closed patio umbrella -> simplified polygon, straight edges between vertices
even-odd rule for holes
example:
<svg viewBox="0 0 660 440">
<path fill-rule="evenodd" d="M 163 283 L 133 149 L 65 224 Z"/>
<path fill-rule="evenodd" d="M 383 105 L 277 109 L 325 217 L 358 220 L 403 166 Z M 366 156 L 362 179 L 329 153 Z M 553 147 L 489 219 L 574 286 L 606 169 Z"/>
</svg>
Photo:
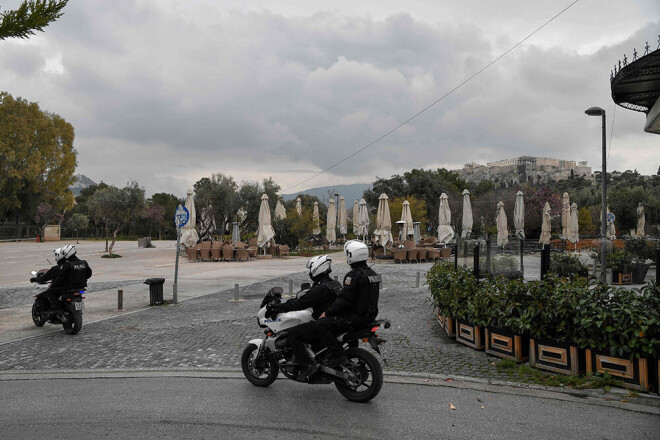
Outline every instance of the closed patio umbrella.
<svg viewBox="0 0 660 440">
<path fill-rule="evenodd" d="M 382 193 L 379 198 L 379 203 L 377 213 L 377 226 L 374 232 L 377 242 L 383 246 L 385 246 L 393 241 L 391 230 L 392 225 L 389 207 L 388 198 L 386 194 Z"/>
<path fill-rule="evenodd" d="M 271 224 L 271 217 L 267 194 L 263 194 L 261 198 L 261 203 L 259 213 L 259 221 L 257 237 L 257 244 L 259 248 L 264 248 L 270 246 L 270 241 L 274 238 L 275 234 L 274 230 Z"/>
<path fill-rule="evenodd" d="M 359 202 L 357 199 L 354 204 L 353 211 L 353 233 L 357 236 L 359 229 Z"/>
<path fill-rule="evenodd" d="M 296 210 L 299 216 L 300 215 L 302 214 L 302 210 L 301 199 L 299 198 L 297 198 L 296 203 Z"/>
<path fill-rule="evenodd" d="M 187 223 L 182 227 L 181 232 L 181 243 L 188 247 L 192 247 L 198 242 L 199 238 L 198 234 L 195 228 L 196 222 L 196 214 L 194 201 L 193 194 L 193 190 L 188 190 L 186 199 L 185 206 L 188 210 L 189 214 L 189 219 Z"/>
<path fill-rule="evenodd" d="M 286 213 L 281 197 L 278 197 L 278 198 L 275 210 L 275 218 L 278 219 L 286 219 Z"/>
<path fill-rule="evenodd" d="M 473 223 L 473 217 L 471 205 L 470 196 L 469 190 L 464 189 L 463 193 L 463 205 L 462 222 L 462 226 L 461 237 L 465 238 L 469 237 L 472 231 Z"/>
<path fill-rule="evenodd" d="M 232 244 L 234 244 L 240 241 L 239 222 L 233 222 L 232 235 Z"/>
<path fill-rule="evenodd" d="M 497 229 L 497 244 L 501 247 L 505 246 L 508 242 L 508 233 L 507 218 L 504 207 L 504 204 L 501 200 L 497 205 L 497 215 L 496 219 Z"/>
<path fill-rule="evenodd" d="M 367 205 L 365 200 L 361 199 L 359 204 L 358 225 L 358 235 L 361 235 L 365 241 L 369 233 L 369 214 Z"/>
<path fill-rule="evenodd" d="M 335 202 L 334 198 L 329 200 L 329 205 L 327 213 L 326 224 L 326 237 L 329 243 L 333 243 L 336 242 L 336 217 Z"/>
<path fill-rule="evenodd" d="M 314 201 L 313 216 L 313 227 L 312 234 L 317 235 L 321 233 L 320 227 L 320 223 L 318 206 L 318 202 Z"/>
<path fill-rule="evenodd" d="M 516 194 L 516 203 L 513 209 L 513 225 L 516 229 L 516 236 L 520 238 L 525 238 L 525 200 L 522 191 L 518 191 Z"/>
<path fill-rule="evenodd" d="M 637 208 L 637 222 L 636 235 L 642 238 L 645 234 L 645 216 L 644 207 L 640 202 Z"/>
<path fill-rule="evenodd" d="M 570 212 L 571 207 L 568 193 L 566 191 L 562 197 L 562 216 L 561 220 L 562 224 L 562 236 L 567 239 L 569 234 Z"/>
<path fill-rule="evenodd" d="M 343 196 L 341 196 L 339 200 L 339 232 L 344 236 L 347 232 L 347 213 L 345 205 L 345 200 Z"/>
<path fill-rule="evenodd" d="M 439 214 L 439 225 L 437 229 L 438 235 L 438 241 L 442 243 L 447 243 L 451 241 L 454 236 L 454 232 L 450 224 L 451 222 L 451 213 L 450 208 L 448 202 L 448 196 L 443 192 L 440 197 Z"/>
<path fill-rule="evenodd" d="M 578 208 L 576 203 L 571 204 L 570 216 L 568 234 L 568 240 L 576 244 L 579 240 L 579 231 L 578 212 Z"/>
<path fill-rule="evenodd" d="M 539 243 L 544 244 L 549 244 L 551 237 L 551 219 L 550 212 L 551 210 L 549 202 L 546 202 L 543 212 L 542 217 L 542 229 L 539 241 Z"/>
<path fill-rule="evenodd" d="M 414 235 L 414 225 L 413 221 L 410 207 L 410 203 L 405 199 L 402 205 L 401 221 L 406 222 L 402 226 L 402 240 L 407 240 L 410 235 Z"/>
</svg>

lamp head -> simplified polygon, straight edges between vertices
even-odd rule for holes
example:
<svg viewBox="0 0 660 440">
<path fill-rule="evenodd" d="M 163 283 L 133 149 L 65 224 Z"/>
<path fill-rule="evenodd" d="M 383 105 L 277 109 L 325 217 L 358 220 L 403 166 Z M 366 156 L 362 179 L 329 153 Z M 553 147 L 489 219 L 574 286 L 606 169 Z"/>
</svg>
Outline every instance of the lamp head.
<svg viewBox="0 0 660 440">
<path fill-rule="evenodd" d="M 605 115 L 605 110 L 599 107 L 591 107 L 585 111 L 586 114 L 590 116 L 601 116 Z"/>
</svg>

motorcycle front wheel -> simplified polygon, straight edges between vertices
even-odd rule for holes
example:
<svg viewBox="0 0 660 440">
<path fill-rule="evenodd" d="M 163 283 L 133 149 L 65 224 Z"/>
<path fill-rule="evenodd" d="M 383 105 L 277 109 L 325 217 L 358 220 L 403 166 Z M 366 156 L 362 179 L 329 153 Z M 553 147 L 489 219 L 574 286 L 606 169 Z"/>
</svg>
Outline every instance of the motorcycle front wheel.
<svg viewBox="0 0 660 440">
<path fill-rule="evenodd" d="M 257 359 L 258 347 L 253 344 L 249 344 L 243 352 L 241 359 L 241 365 L 243 373 L 249 382 L 256 386 L 263 387 L 267 387 L 277 379 L 279 368 L 276 360 L 269 356 L 262 355 Z"/>
<path fill-rule="evenodd" d="M 349 348 L 345 352 L 350 361 L 341 367 L 349 371 L 354 375 L 355 379 L 351 380 L 335 379 L 335 386 L 340 393 L 349 400 L 361 403 L 366 403 L 375 397 L 380 392 L 383 382 L 383 375 L 381 366 L 377 358 L 372 354 L 364 349 L 356 348 Z"/>
<path fill-rule="evenodd" d="M 73 335 L 77 334 L 82 328 L 82 313 L 79 311 L 68 311 L 69 315 L 69 320 L 62 324 L 65 332 L 68 334 Z"/>
<path fill-rule="evenodd" d="M 41 314 L 38 310 L 36 303 L 32 305 L 32 319 L 34 323 L 37 327 L 41 327 L 45 324 L 46 320 L 42 318 Z"/>
</svg>

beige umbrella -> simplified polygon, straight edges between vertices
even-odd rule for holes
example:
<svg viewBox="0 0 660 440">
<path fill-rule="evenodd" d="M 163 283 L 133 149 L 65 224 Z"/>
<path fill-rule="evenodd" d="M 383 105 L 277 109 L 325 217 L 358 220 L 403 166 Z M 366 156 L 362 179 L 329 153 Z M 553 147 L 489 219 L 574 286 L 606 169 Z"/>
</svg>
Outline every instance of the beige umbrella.
<svg viewBox="0 0 660 440">
<path fill-rule="evenodd" d="M 189 219 L 187 223 L 181 228 L 181 243 L 188 247 L 192 247 L 198 242 L 199 238 L 198 234 L 195 228 L 196 222 L 196 215 L 193 194 L 193 190 L 188 190 L 186 199 L 185 206 L 188 210 L 189 214 Z"/>
<path fill-rule="evenodd" d="M 644 207 L 640 202 L 637 208 L 637 219 L 638 217 L 637 224 L 636 235 L 642 238 L 645 234 L 645 216 Z"/>
<path fill-rule="evenodd" d="M 275 210 L 275 219 L 286 219 L 286 213 L 281 197 L 278 197 L 278 198 Z"/>
<path fill-rule="evenodd" d="M 343 196 L 341 196 L 339 200 L 339 232 L 344 236 L 347 232 L 347 213 L 345 205 L 345 200 Z"/>
<path fill-rule="evenodd" d="M 259 222 L 257 236 L 257 243 L 258 247 L 263 248 L 270 246 L 270 241 L 274 238 L 275 234 L 274 230 L 271 224 L 271 217 L 267 194 L 263 194 L 261 198 L 261 204 L 259 212 Z"/>
<path fill-rule="evenodd" d="M 357 236 L 359 229 L 359 202 L 357 199 L 354 204 L 353 211 L 353 233 Z"/>
<path fill-rule="evenodd" d="M 508 243 L 508 233 L 507 218 L 504 207 L 504 204 L 501 200 L 497 205 L 497 215 L 496 219 L 497 229 L 497 242 L 498 246 L 503 247 Z"/>
<path fill-rule="evenodd" d="M 571 205 L 570 204 L 569 196 L 567 192 L 565 192 L 562 197 L 562 215 L 561 219 L 562 229 L 562 237 L 567 238 L 569 234 L 570 212 Z"/>
<path fill-rule="evenodd" d="M 393 241 L 391 230 L 392 226 L 391 217 L 389 207 L 388 198 L 386 194 L 382 193 L 379 198 L 379 203 L 377 213 L 377 226 L 374 232 L 377 242 L 383 246 L 385 246 Z"/>
<path fill-rule="evenodd" d="M 451 222 L 451 213 L 450 208 L 448 202 L 448 196 L 443 192 L 440 197 L 439 214 L 439 225 L 437 229 L 438 235 L 438 241 L 442 243 L 447 243 L 451 241 L 454 236 L 454 232 L 450 224 Z"/>
<path fill-rule="evenodd" d="M 473 223 L 473 217 L 470 198 L 470 194 L 468 190 L 464 188 L 463 195 L 463 205 L 462 224 L 462 228 L 461 237 L 465 238 L 469 237 L 472 231 Z"/>
<path fill-rule="evenodd" d="M 516 200 L 514 208 L 514 226 L 516 231 L 515 233 L 519 238 L 523 239 L 525 238 L 524 227 L 524 199 L 522 191 L 518 191 L 516 195 Z"/>
<path fill-rule="evenodd" d="M 297 198 L 296 203 L 296 210 L 299 216 L 302 214 L 302 210 L 301 199 L 299 198 Z"/>
<path fill-rule="evenodd" d="M 328 242 L 332 243 L 336 242 L 336 215 L 335 202 L 334 198 L 329 200 L 329 205 L 327 213 L 326 224 L 326 237 Z"/>
<path fill-rule="evenodd" d="M 413 221 L 410 207 L 410 203 L 406 200 L 404 200 L 402 208 L 401 218 L 400 220 L 405 223 L 402 224 L 402 240 L 406 240 L 410 235 L 414 235 L 414 225 Z"/>
<path fill-rule="evenodd" d="M 568 232 L 568 240 L 576 244 L 579 240 L 579 231 L 578 212 L 578 208 L 576 203 L 572 203 L 570 212 L 570 216 Z"/>
<path fill-rule="evenodd" d="M 543 212 L 542 219 L 542 229 L 539 241 L 539 243 L 544 244 L 549 244 L 551 237 L 551 220 L 550 211 L 551 211 L 549 202 L 546 202 Z"/>
<path fill-rule="evenodd" d="M 359 204 L 358 223 L 358 235 L 362 235 L 364 241 L 369 233 L 369 214 L 367 205 L 365 200 L 361 199 Z"/>
<path fill-rule="evenodd" d="M 315 235 L 321 234 L 320 223 L 318 206 L 318 202 L 314 201 L 313 216 L 313 228 L 312 233 Z"/>
</svg>

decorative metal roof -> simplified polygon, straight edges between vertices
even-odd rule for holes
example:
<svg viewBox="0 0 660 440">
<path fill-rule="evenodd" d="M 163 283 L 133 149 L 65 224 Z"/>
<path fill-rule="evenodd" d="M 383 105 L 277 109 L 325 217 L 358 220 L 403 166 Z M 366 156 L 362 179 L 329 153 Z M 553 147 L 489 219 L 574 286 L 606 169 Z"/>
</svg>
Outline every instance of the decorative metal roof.
<svg viewBox="0 0 660 440">
<path fill-rule="evenodd" d="M 646 42 L 644 55 L 638 58 L 637 50 L 633 49 L 633 57 L 630 63 L 626 55 L 615 65 L 610 77 L 612 96 L 615 103 L 627 109 L 648 113 L 660 96 L 660 34 L 658 40 L 658 48 L 651 52 L 648 42 Z"/>
</svg>

